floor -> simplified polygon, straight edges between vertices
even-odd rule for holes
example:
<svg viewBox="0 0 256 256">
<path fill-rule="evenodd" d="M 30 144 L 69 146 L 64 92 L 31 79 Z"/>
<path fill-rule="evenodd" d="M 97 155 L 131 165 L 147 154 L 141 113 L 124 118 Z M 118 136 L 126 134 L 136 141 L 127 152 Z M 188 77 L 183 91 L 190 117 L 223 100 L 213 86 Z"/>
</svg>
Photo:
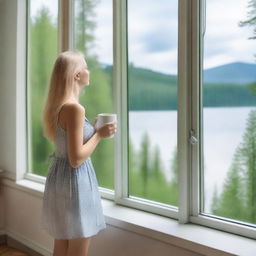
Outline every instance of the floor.
<svg viewBox="0 0 256 256">
<path fill-rule="evenodd" d="M 0 245 L 0 256 L 29 256 L 29 255 L 16 249 L 6 245 Z"/>
</svg>

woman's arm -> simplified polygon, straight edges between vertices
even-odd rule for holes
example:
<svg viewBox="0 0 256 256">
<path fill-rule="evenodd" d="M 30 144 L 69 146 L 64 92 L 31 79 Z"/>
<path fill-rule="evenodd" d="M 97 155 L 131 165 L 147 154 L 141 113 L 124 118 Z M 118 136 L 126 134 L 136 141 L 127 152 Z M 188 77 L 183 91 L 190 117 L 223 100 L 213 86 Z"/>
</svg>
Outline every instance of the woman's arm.
<svg viewBox="0 0 256 256">
<path fill-rule="evenodd" d="M 70 165 L 74 168 L 78 167 L 83 161 L 90 157 L 93 152 L 98 144 L 101 138 L 97 131 L 84 145 L 83 142 L 83 130 L 85 115 L 85 111 L 83 107 L 77 104 L 70 104 L 67 108 L 66 112 L 67 116 L 66 126 L 67 132 L 68 156 Z"/>
</svg>

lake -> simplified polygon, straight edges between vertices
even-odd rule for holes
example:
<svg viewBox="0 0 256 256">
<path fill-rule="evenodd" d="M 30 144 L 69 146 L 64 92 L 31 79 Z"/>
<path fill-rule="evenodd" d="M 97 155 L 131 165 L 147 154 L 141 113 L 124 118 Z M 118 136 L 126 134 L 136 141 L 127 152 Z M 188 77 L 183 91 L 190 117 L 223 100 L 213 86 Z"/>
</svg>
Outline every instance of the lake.
<svg viewBox="0 0 256 256">
<path fill-rule="evenodd" d="M 215 185 L 220 193 L 221 190 L 228 170 L 229 170 L 232 160 L 232 158 L 236 148 L 242 140 L 242 136 L 245 130 L 247 117 L 250 111 L 256 107 L 221 107 L 219 108 L 204 108 L 203 115 L 204 133 L 203 131 L 204 160 L 204 182 L 206 190 L 205 193 L 205 212 L 210 212 L 210 206 L 214 189 Z M 173 153 L 177 146 L 177 111 L 129 111 L 129 134 L 134 146 L 135 150 L 139 150 L 143 133 L 147 132 L 150 138 L 150 150 L 152 151 L 155 145 L 158 145 L 160 150 L 163 167 L 163 171 L 168 181 L 170 181 L 172 177 L 170 167 Z"/>
</svg>

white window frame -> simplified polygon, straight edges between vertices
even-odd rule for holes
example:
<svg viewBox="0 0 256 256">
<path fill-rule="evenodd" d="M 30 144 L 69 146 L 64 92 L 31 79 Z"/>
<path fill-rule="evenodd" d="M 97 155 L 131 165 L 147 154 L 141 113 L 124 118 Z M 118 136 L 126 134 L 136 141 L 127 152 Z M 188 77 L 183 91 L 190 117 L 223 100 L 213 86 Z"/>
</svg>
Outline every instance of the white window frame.
<svg viewBox="0 0 256 256">
<path fill-rule="evenodd" d="M 188 95 L 191 95 L 190 101 L 190 118 L 190 127 L 188 131 L 190 137 L 190 130 L 195 130 L 194 135 L 197 139 L 198 143 L 192 144 L 189 145 L 190 153 L 189 166 L 187 173 L 187 177 L 191 173 L 191 178 L 186 178 L 190 180 L 191 188 L 191 195 L 190 206 L 186 212 L 188 213 L 187 218 L 188 222 L 203 225 L 209 227 L 255 239 L 256 237 L 256 228 L 251 225 L 237 220 L 220 217 L 211 214 L 201 213 L 203 199 L 199 200 L 203 195 L 203 171 L 200 170 L 204 166 L 202 162 L 203 150 L 203 121 L 201 121 L 203 116 L 202 85 L 203 81 L 202 77 L 203 67 L 203 37 L 206 27 L 206 0 L 192 0 L 187 2 L 187 9 L 191 11 L 186 17 L 191 17 L 191 22 L 187 22 L 188 26 L 187 32 L 190 38 L 187 42 L 191 42 L 191 46 L 187 45 L 188 55 L 186 59 L 190 62 L 188 65 L 190 73 L 188 71 L 188 80 L 191 84 L 188 83 Z"/>
<path fill-rule="evenodd" d="M 178 208 L 174 207 L 166 207 L 166 205 L 159 203 L 153 203 L 145 199 L 128 196 L 128 134 L 127 83 L 127 62 L 128 58 L 127 39 L 127 0 L 113 0 L 113 71 L 114 105 L 118 118 L 119 130 L 115 137 L 115 192 L 104 188 L 100 188 L 101 197 L 113 200 L 117 204 L 177 219 L 181 224 L 190 223 L 194 223 L 251 238 L 256 238 L 256 229 L 252 226 L 237 224 L 240 222 L 233 220 L 229 221 L 209 214 L 200 214 L 200 189 L 204 183 L 200 179 L 200 169 L 202 165 L 200 157 L 203 145 L 202 140 L 202 123 L 200 123 L 200 117 L 202 114 L 202 97 L 200 89 L 202 81 L 202 51 L 203 43 L 201 34 L 205 31 L 205 0 L 179 0 L 178 17 L 178 121 L 178 168 L 179 172 L 178 179 L 178 189 L 179 199 Z M 73 0 L 59 0 L 59 52 L 74 48 L 73 37 L 73 17 L 74 15 Z M 35 181 L 41 183 L 45 183 L 46 178 L 41 176 L 29 173 L 24 173 L 24 175 L 19 175 L 19 177 Z M 191 139 L 195 139 L 194 143 Z"/>
</svg>

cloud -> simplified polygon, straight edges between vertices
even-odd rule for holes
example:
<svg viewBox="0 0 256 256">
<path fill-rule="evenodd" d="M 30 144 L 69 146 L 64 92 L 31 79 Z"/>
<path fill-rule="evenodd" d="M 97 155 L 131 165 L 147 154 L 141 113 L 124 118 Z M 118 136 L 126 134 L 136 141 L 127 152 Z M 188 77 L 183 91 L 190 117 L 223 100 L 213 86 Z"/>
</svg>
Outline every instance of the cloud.
<svg viewBox="0 0 256 256">
<path fill-rule="evenodd" d="M 149 52 L 159 52 L 171 50 L 177 48 L 177 36 L 178 38 L 177 31 L 175 34 L 174 31 L 170 31 L 170 33 L 166 33 L 166 30 L 164 29 L 159 30 L 159 28 L 157 29 L 155 29 L 144 35 L 140 37 L 140 41 L 141 39 L 144 43 L 144 51 Z"/>
<path fill-rule="evenodd" d="M 225 0 L 227 1 L 214 0 L 216 1 L 208 1 L 207 7 L 206 24 L 206 31 L 204 39 L 204 68 L 208 68 L 232 62 L 240 61 L 247 62 L 254 62 L 253 54 L 255 53 L 255 41 L 247 39 L 252 35 L 251 28 L 238 26 L 239 22 L 246 19 L 248 9 L 244 0 L 236 1 Z"/>
<path fill-rule="evenodd" d="M 161 2 L 153 0 L 128 0 L 128 46 L 129 60 L 133 62 L 135 66 L 139 66 L 152 68 L 152 63 L 157 63 L 154 68 L 160 71 L 174 73 L 177 71 L 177 49 L 178 5 L 178 0 L 162 0 Z M 248 37 L 252 36 L 252 27 L 239 27 L 237 22 L 247 20 L 248 4 L 248 0 L 207 0 L 206 3 L 206 32 L 204 40 L 204 68 L 212 67 L 235 61 L 255 62 L 255 40 L 248 40 Z M 95 18 L 97 23 L 97 27 L 94 33 L 96 37 L 96 42 L 93 52 L 98 55 L 101 62 L 113 64 L 113 42 L 112 38 L 113 34 L 112 28 L 113 24 L 112 15 L 112 1 L 106 0 L 101 0 L 95 10 L 97 14 Z M 45 4 L 50 10 L 52 15 L 56 17 L 58 5 L 56 0 L 40 0 L 31 2 L 31 16 L 35 15 L 38 8 Z"/>
</svg>

